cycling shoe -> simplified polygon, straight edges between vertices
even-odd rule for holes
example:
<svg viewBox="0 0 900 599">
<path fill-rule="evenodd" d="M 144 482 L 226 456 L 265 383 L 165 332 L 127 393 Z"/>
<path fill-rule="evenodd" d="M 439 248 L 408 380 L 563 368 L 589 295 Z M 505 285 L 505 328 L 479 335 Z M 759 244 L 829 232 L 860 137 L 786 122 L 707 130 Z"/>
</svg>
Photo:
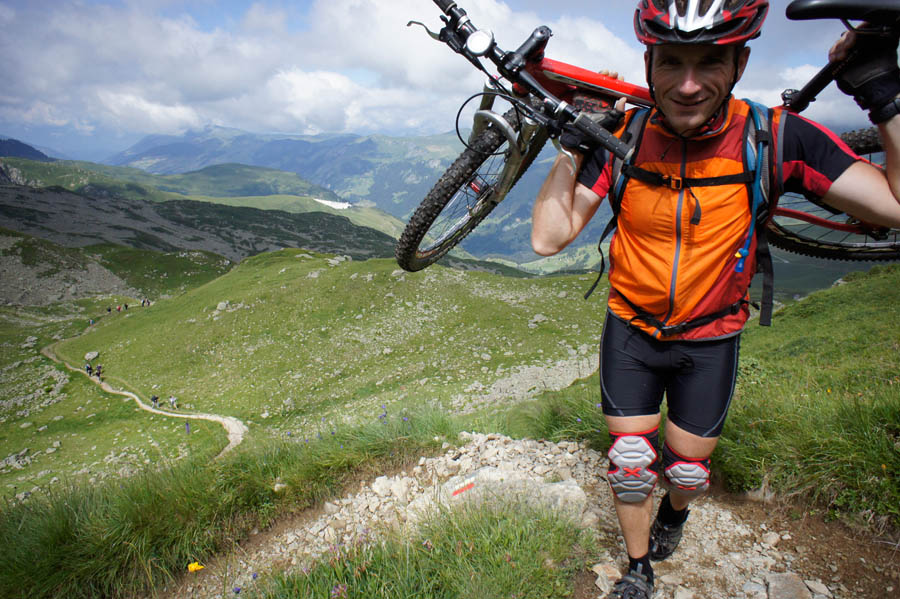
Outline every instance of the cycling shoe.
<svg viewBox="0 0 900 599">
<path fill-rule="evenodd" d="M 671 556 L 679 544 L 681 540 L 686 519 L 681 524 L 669 525 L 663 524 L 657 516 L 651 527 L 650 536 L 650 544 L 649 555 L 651 560 L 656 561 L 664 560 Z"/>
<path fill-rule="evenodd" d="M 611 592 L 608 594 L 606 599 L 651 599 L 653 592 L 653 584 L 649 581 L 647 577 L 634 570 L 630 570 L 623 578 L 616 582 Z"/>
</svg>

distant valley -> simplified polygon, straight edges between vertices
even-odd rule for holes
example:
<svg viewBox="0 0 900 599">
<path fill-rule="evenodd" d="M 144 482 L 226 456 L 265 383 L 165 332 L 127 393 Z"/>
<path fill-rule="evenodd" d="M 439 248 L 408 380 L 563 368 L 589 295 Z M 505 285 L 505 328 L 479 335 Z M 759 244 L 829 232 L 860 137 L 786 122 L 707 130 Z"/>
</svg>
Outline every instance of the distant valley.
<svg viewBox="0 0 900 599">
<path fill-rule="evenodd" d="M 230 129 L 211 128 L 178 136 L 151 136 L 110 160 L 119 166 L 76 161 L 54 161 L 0 157 L 0 180 L 30 188 L 66 190 L 107 205 L 127 201 L 159 203 L 154 211 L 180 213 L 183 227 L 198 225 L 202 233 L 182 236 L 190 243 L 177 242 L 151 229 L 138 236 L 119 228 L 141 229 L 140 220 L 110 227 L 103 224 L 102 213 L 82 212 L 84 230 L 50 233 L 45 223 L 38 224 L 23 198 L 33 191 L 6 189 L 1 225 L 66 244 L 82 236 L 81 244 L 103 240 L 137 247 L 198 249 L 205 248 L 233 259 L 300 242 L 309 233 L 285 234 L 292 229 L 323 225 L 319 216 L 298 217 L 317 213 L 346 218 L 355 226 L 373 229 L 385 235 L 366 250 L 370 255 L 387 256 L 413 210 L 461 149 L 461 144 L 454 134 L 412 138 L 390 138 L 383 136 L 294 136 L 258 135 Z M 600 257 L 595 244 L 609 216 L 606 203 L 576 243 L 556 257 L 540 258 L 531 251 L 529 234 L 532 200 L 554 157 L 553 148 L 548 146 L 505 200 L 443 263 L 500 271 L 543 273 L 563 271 L 582 272 L 599 268 Z M 776 292 L 784 301 L 830 284 L 848 271 L 863 269 L 870 265 L 815 260 L 776 251 Z M 332 238 L 328 244 L 315 246 L 322 251 L 358 256 L 372 233 L 359 234 L 341 225 L 315 235 Z M 12 148 L 21 154 L 42 153 L 18 141 Z M 227 240 L 212 241 L 216 228 L 224 224 Z M 163 206 L 173 200 L 206 203 L 206 208 L 185 203 Z M 230 223 L 248 225 L 237 238 Z M 265 214 L 253 209 L 293 214 Z M 347 234 L 349 239 L 337 241 L 336 237 Z M 105 229 L 110 235 L 93 234 Z"/>
</svg>

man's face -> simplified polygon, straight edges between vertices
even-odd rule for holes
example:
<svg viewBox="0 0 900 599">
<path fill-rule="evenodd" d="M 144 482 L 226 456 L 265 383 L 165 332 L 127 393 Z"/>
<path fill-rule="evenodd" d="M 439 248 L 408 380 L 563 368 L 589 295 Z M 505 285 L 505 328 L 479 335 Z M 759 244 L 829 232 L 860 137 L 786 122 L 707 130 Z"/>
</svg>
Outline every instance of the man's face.
<svg viewBox="0 0 900 599">
<path fill-rule="evenodd" d="M 645 61 L 649 61 L 651 81 L 655 89 L 655 98 L 669 125 L 678 134 L 689 135 L 707 123 L 726 98 L 735 79 L 734 47 L 710 45 L 660 45 L 645 53 Z M 749 48 L 741 48 L 737 63 L 737 79 L 742 75 L 749 56 Z"/>
</svg>

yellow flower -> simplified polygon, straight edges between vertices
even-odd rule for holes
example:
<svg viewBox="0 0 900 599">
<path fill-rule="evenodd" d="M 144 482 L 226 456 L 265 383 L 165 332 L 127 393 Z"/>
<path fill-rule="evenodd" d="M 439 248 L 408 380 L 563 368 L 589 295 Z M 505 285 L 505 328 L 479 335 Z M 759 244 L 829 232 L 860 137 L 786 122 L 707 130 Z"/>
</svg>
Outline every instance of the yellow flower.
<svg viewBox="0 0 900 599">
<path fill-rule="evenodd" d="M 188 567 L 189 572 L 196 572 L 200 570 L 204 569 L 204 566 L 195 561 L 195 562 L 189 564 Z"/>
</svg>

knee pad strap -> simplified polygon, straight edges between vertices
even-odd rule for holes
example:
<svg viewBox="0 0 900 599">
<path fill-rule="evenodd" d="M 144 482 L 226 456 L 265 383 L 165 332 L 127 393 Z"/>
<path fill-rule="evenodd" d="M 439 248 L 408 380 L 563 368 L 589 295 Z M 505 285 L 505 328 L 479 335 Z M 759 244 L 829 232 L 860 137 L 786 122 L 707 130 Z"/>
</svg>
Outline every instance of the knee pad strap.
<svg viewBox="0 0 900 599">
<path fill-rule="evenodd" d="M 685 458 L 675 453 L 666 442 L 663 447 L 663 456 L 662 461 L 665 480 L 670 488 L 683 495 L 694 497 L 701 495 L 708 489 L 710 475 L 709 468 L 710 458 L 700 459 Z"/>
<path fill-rule="evenodd" d="M 612 444 L 608 453 L 610 463 L 607 477 L 614 495 L 621 501 L 627 503 L 638 503 L 649 497 L 655 487 L 659 473 L 658 428 L 646 433 L 634 434 L 624 434 L 610 433 Z"/>
</svg>

